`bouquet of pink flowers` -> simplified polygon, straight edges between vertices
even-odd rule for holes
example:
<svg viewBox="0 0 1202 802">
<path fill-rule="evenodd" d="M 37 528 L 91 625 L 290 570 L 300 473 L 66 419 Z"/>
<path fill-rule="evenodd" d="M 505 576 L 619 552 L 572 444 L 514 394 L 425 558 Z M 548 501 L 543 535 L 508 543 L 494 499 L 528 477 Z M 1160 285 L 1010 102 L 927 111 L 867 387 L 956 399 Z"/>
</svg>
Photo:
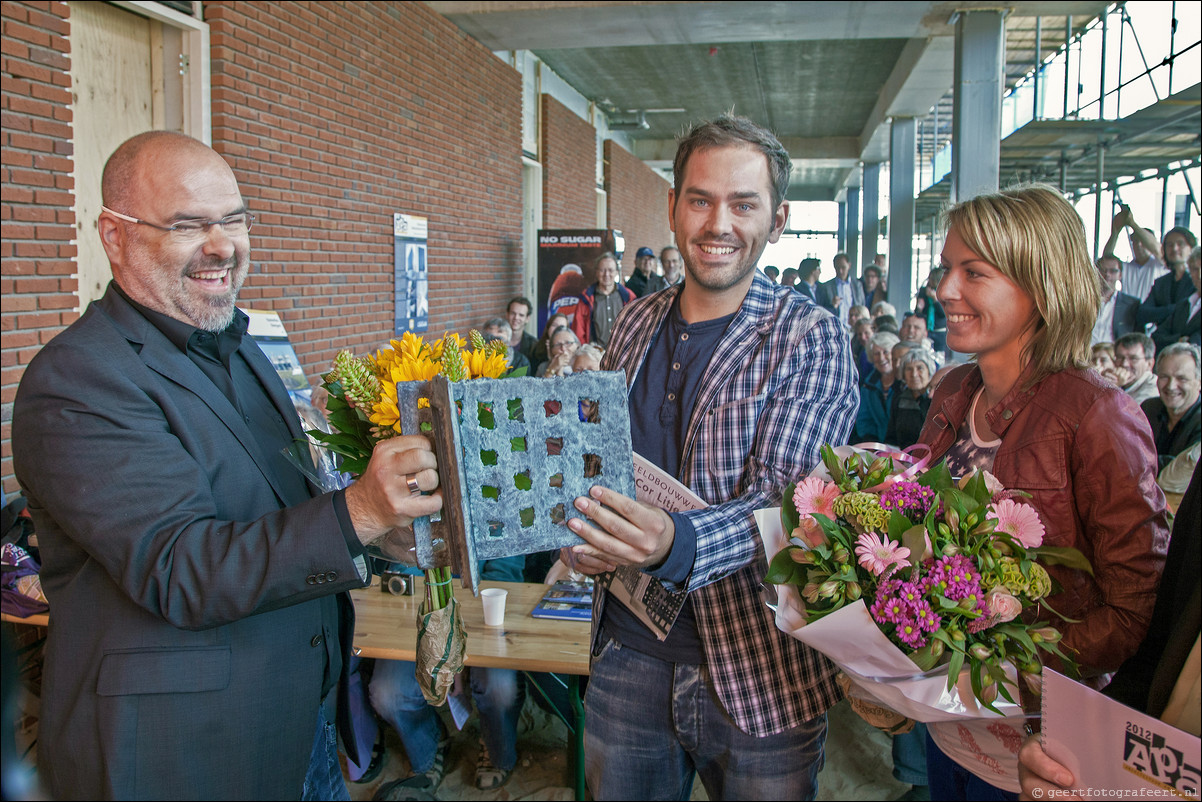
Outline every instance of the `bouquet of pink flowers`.
<svg viewBox="0 0 1202 802">
<path fill-rule="evenodd" d="M 1037 606 L 1049 610 L 1046 599 L 1057 587 L 1043 565 L 1059 563 L 1090 572 L 1090 564 L 1078 550 L 1043 545 L 1044 527 L 1035 509 L 1022 501 L 1026 494 L 1002 488 L 993 476 L 982 471 L 955 481 L 943 462 L 919 474 L 925 460 L 907 466 L 904 453 L 878 456 L 856 452 L 841 460 L 830 446 L 822 447 L 825 470 L 786 488 L 780 519 L 788 543 L 772 557 L 765 582 L 799 587 L 807 623 L 818 621 L 862 600 L 877 628 L 923 672 L 945 664 L 949 692 L 965 671 L 975 700 L 995 714 L 998 695 L 1016 705 L 1008 686 L 1006 663 L 1037 694 L 1042 652 L 1057 655 L 1071 672 L 1076 666 L 1059 648 L 1060 632 L 1045 621 L 1024 621 L 1023 612 Z"/>
</svg>

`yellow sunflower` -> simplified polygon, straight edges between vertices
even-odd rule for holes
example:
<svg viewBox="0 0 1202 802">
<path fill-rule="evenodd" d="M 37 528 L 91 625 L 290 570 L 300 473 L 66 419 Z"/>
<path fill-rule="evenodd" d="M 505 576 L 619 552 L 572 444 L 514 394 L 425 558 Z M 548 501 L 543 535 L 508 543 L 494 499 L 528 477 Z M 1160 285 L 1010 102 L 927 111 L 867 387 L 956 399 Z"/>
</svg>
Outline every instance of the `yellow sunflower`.
<svg viewBox="0 0 1202 802">
<path fill-rule="evenodd" d="M 468 369 L 468 378 L 499 378 L 509 369 L 505 356 L 489 352 L 485 350 L 473 350 L 465 353 L 465 363 Z"/>
<path fill-rule="evenodd" d="M 436 341 L 430 347 L 430 358 L 441 363 L 445 340 L 452 337 L 462 351 L 465 347 L 467 342 L 456 333 L 449 332 L 443 338 Z"/>
<path fill-rule="evenodd" d="M 422 356 L 422 351 L 427 348 L 422 337 L 411 332 L 405 332 L 400 341 L 394 340 L 390 340 L 390 345 L 395 352 L 403 356 L 416 360 Z"/>
<path fill-rule="evenodd" d="M 393 384 L 406 381 L 428 381 L 439 373 L 440 367 L 439 363 L 432 360 L 427 356 L 416 359 L 405 357 L 398 359 L 391 364 L 389 368 L 388 378 Z"/>
<path fill-rule="evenodd" d="M 385 430 L 391 429 L 401 435 L 400 416 L 395 383 L 386 382 L 382 383 L 380 400 L 372 407 L 372 411 L 368 419 L 379 428 L 382 434 Z"/>
</svg>

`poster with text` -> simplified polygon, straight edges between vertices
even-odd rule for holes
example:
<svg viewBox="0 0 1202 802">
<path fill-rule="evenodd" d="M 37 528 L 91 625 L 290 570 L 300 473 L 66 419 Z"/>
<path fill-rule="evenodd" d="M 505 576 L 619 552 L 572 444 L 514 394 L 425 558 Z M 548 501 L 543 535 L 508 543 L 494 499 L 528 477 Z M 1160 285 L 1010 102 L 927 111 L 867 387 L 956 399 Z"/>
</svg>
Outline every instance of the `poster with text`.
<svg viewBox="0 0 1202 802">
<path fill-rule="evenodd" d="M 1199 738 L 1126 706 L 1045 667 L 1043 671 L 1043 699 L 1042 744 L 1048 755 L 1069 769 L 1076 780 L 1075 792 L 1084 798 L 1101 796 L 1156 797 L 1198 799 L 1202 760 L 1202 742 Z"/>
<path fill-rule="evenodd" d="M 405 331 L 420 333 L 428 330 L 429 320 L 427 253 L 428 221 L 426 217 L 394 213 L 394 275 L 395 289 L 394 338 L 400 338 Z"/>
<path fill-rule="evenodd" d="M 538 231 L 538 293 L 535 302 L 539 334 L 543 331 L 550 316 L 556 313 L 565 314 L 571 322 L 575 313 L 576 299 L 584 289 L 595 282 L 595 262 L 602 253 L 614 252 L 620 260 L 624 242 L 620 231 L 609 229 L 544 229 Z"/>
</svg>

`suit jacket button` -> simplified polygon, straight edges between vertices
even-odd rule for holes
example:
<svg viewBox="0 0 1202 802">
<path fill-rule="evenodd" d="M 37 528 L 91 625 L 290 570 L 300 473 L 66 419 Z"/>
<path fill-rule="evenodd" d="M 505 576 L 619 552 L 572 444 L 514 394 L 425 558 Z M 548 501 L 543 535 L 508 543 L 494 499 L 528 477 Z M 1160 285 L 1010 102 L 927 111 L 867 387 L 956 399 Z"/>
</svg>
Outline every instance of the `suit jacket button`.
<svg viewBox="0 0 1202 802">
<path fill-rule="evenodd" d="M 315 635 L 311 641 L 311 646 L 318 647 L 322 645 L 324 641 L 322 635 Z"/>
<path fill-rule="evenodd" d="M 337 573 L 334 571 L 329 571 L 326 575 L 326 581 L 333 582 L 337 579 Z"/>
<path fill-rule="evenodd" d="M 312 585 L 316 584 L 317 580 L 315 575 L 309 575 L 306 579 L 306 583 Z"/>
</svg>

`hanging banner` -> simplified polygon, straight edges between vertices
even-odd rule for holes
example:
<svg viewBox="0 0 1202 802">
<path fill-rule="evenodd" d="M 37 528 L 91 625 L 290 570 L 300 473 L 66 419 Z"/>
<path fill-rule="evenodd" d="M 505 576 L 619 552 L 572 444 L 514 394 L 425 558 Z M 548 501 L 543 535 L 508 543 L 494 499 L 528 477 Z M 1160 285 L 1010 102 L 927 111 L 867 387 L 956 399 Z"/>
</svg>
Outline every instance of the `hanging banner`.
<svg viewBox="0 0 1202 802">
<path fill-rule="evenodd" d="M 395 302 L 394 325 L 394 338 L 400 338 L 405 331 L 424 332 L 428 329 L 428 299 L 427 242 L 428 221 L 426 217 L 394 213 L 394 294 Z"/>
<path fill-rule="evenodd" d="M 590 285 L 596 282 L 595 262 L 603 252 L 614 252 L 620 261 L 624 247 L 624 240 L 620 232 L 612 229 L 543 229 L 538 231 L 538 292 L 535 300 L 539 332 L 543 331 L 550 316 L 556 313 L 565 314 L 571 323 L 575 313 L 576 298 Z"/>
</svg>

